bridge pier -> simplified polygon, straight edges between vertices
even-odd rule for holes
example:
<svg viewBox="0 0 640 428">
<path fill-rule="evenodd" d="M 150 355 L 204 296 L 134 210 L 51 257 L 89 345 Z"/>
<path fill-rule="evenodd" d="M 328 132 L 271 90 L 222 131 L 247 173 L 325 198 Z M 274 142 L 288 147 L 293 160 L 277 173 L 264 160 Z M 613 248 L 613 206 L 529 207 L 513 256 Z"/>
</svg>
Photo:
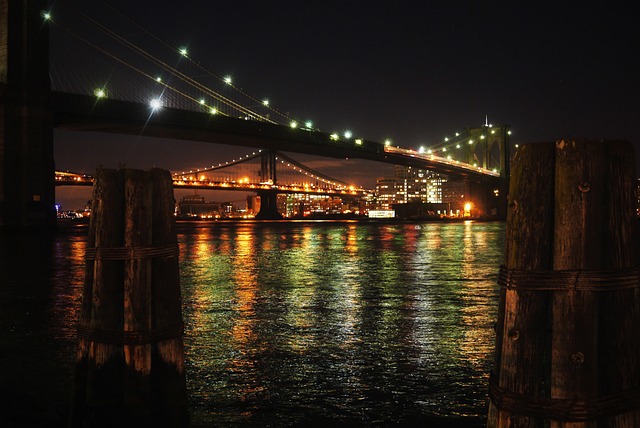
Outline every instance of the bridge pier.
<svg viewBox="0 0 640 428">
<path fill-rule="evenodd" d="M 53 228 L 56 222 L 53 147 L 52 111 L 49 104 L 50 92 L 48 54 L 48 30 L 42 23 L 41 13 L 46 7 L 47 2 L 43 0 L 0 0 L 0 227 L 8 229 Z"/>
<path fill-rule="evenodd" d="M 277 190 L 261 190 L 257 192 L 260 199 L 260 210 L 255 218 L 259 220 L 279 220 L 283 218 L 282 214 L 279 213 L 277 207 Z"/>
</svg>

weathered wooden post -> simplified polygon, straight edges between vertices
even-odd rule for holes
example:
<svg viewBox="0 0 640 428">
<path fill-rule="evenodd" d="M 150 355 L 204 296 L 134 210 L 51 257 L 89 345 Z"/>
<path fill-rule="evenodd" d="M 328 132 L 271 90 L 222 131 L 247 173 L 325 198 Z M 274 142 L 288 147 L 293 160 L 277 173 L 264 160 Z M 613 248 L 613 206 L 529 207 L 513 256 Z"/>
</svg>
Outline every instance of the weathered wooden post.
<svg viewBox="0 0 640 428">
<path fill-rule="evenodd" d="M 78 331 L 79 344 L 77 353 L 70 426 L 156 426 L 179 427 L 188 425 L 182 336 L 183 331 L 179 280 L 177 240 L 173 215 L 174 205 L 172 182 L 168 171 L 153 169 L 149 171 L 99 169 L 96 175 L 86 256 L 86 267 L 82 308 Z"/>
<path fill-rule="evenodd" d="M 636 225 L 636 191 L 635 158 L 631 144 L 619 141 L 559 141 L 526 145 L 518 151 L 512 169 L 504 262 L 499 279 L 501 290 L 497 328 L 495 362 L 489 385 L 490 402 L 488 427 L 640 427 L 640 280 L 635 239 Z"/>
</svg>

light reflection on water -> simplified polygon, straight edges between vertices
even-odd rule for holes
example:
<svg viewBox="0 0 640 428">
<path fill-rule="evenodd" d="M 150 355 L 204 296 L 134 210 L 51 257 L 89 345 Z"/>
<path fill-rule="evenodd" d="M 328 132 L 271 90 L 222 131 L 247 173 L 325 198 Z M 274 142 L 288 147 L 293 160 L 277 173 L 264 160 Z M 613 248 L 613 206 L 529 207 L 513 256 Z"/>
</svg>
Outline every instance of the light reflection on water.
<svg viewBox="0 0 640 428">
<path fill-rule="evenodd" d="M 189 409 L 195 426 L 291 426 L 296 424 L 382 426 L 404 423 L 423 424 L 433 422 L 430 416 L 444 416 L 434 424 L 439 427 L 456 416 L 478 423 L 487 412 L 487 379 L 492 364 L 497 303 L 497 271 L 502 258 L 504 223 L 445 223 L 399 224 L 332 222 L 252 222 L 179 224 L 180 269 L 183 300 Z M 11 369 L 0 372 L 0 388 L 11 393 L 2 400 L 1 412 L 48 421 L 65 421 L 68 410 L 82 290 L 87 227 L 71 227 L 51 236 L 0 234 L 0 292 L 0 356 L 2 365 Z"/>
<path fill-rule="evenodd" d="M 459 416 L 480 417 L 487 412 L 486 386 L 492 358 L 497 300 L 497 271 L 502 255 L 503 223 L 358 224 L 354 223 L 251 223 L 180 228 L 181 273 L 185 309 L 188 383 L 192 413 L 195 423 L 228 426 L 289 425 L 308 420 L 311 414 L 314 420 L 373 425 L 425 420 L 430 416 Z"/>
</svg>

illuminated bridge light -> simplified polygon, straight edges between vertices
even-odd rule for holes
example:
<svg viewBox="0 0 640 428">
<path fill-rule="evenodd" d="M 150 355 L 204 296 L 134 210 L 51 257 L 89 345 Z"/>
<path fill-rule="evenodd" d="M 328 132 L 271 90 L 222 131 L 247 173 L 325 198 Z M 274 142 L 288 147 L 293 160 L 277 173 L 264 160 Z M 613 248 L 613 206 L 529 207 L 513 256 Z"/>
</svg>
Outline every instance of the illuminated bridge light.
<svg viewBox="0 0 640 428">
<path fill-rule="evenodd" d="M 343 134 L 344 136 L 344 137 L 348 139 L 352 137 L 352 132 L 348 130 Z"/>
<path fill-rule="evenodd" d="M 104 89 L 99 88 L 94 91 L 94 95 L 98 98 L 102 98 L 106 97 L 106 93 Z"/>
<path fill-rule="evenodd" d="M 42 17 L 47 21 L 52 20 L 52 15 L 48 12 L 43 11 L 42 13 Z"/>
<path fill-rule="evenodd" d="M 162 78 L 159 76 L 157 77 L 156 78 L 157 83 L 158 82 L 162 82 Z"/>
<path fill-rule="evenodd" d="M 182 49 L 181 47 L 179 51 L 182 56 L 187 56 L 187 49 L 183 47 Z"/>
<path fill-rule="evenodd" d="M 263 105 L 265 106 L 269 106 L 269 101 L 268 99 L 264 99 L 262 102 Z"/>
<path fill-rule="evenodd" d="M 447 138 L 446 136 L 444 139 L 445 142 L 448 142 L 449 140 L 448 136 Z"/>
<path fill-rule="evenodd" d="M 460 148 L 460 144 L 457 144 L 456 147 L 457 148 L 459 149 Z"/>
<path fill-rule="evenodd" d="M 456 137 L 460 135 L 457 131 L 455 134 Z"/>
<path fill-rule="evenodd" d="M 200 99 L 199 103 L 202 105 L 205 105 L 205 99 Z"/>
<path fill-rule="evenodd" d="M 162 103 L 160 99 L 152 99 L 150 102 L 150 107 L 154 110 L 160 109 L 162 107 Z"/>
<path fill-rule="evenodd" d="M 362 145 L 362 139 L 356 139 L 355 142 L 356 145 Z"/>
<path fill-rule="evenodd" d="M 443 148 L 442 151 L 445 152 L 447 151 L 447 148 Z"/>
<path fill-rule="evenodd" d="M 305 127 L 310 129 L 311 127 L 312 129 L 313 125 L 312 121 L 306 121 L 305 123 Z"/>
<path fill-rule="evenodd" d="M 474 142 L 471 138 L 468 142 L 469 145 L 470 143 L 470 145 L 474 143 Z"/>
<path fill-rule="evenodd" d="M 232 82 L 232 80 L 230 76 L 225 76 L 224 78 L 224 82 L 228 84 L 231 84 Z"/>
<path fill-rule="evenodd" d="M 484 140 L 485 138 L 484 134 L 483 136 L 482 134 L 480 137 L 481 140 Z"/>
<path fill-rule="evenodd" d="M 390 146 L 391 144 L 391 140 L 387 139 L 384 141 L 384 145 L 386 146 Z"/>
<path fill-rule="evenodd" d="M 506 132 L 508 133 L 506 134 L 511 135 L 511 131 L 510 130 Z"/>
<path fill-rule="evenodd" d="M 334 133 L 330 135 L 330 139 L 336 141 L 339 139 L 339 138 L 338 134 Z"/>
</svg>

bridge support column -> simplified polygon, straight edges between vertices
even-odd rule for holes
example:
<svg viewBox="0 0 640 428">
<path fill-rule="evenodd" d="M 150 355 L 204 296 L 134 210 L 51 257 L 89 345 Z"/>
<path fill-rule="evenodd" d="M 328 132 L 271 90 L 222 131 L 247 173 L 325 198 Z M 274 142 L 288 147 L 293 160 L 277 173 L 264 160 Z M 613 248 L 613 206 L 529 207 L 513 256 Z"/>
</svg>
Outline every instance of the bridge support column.
<svg viewBox="0 0 640 428">
<path fill-rule="evenodd" d="M 259 220 L 278 220 L 283 218 L 282 214 L 279 213 L 277 207 L 277 190 L 263 190 L 257 192 L 260 199 L 260 210 L 255 218 Z"/>
<path fill-rule="evenodd" d="M 55 196 L 52 113 L 49 105 L 50 91 L 48 59 L 48 31 L 39 14 L 46 8 L 47 1 L 41 0 L 0 0 L 0 226 L 9 229 L 42 228 L 54 228 L 56 220 L 54 204 Z"/>
</svg>

